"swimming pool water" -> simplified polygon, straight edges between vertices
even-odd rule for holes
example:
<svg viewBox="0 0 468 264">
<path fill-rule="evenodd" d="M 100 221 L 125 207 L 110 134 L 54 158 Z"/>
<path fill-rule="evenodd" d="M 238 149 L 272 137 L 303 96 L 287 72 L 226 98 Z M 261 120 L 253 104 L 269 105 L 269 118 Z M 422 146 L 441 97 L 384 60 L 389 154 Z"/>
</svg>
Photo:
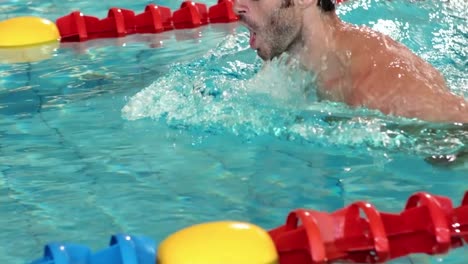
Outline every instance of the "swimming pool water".
<svg viewBox="0 0 468 264">
<path fill-rule="evenodd" d="M 111 234 L 122 232 L 148 235 L 159 241 L 174 231 L 199 222 L 226 219 L 249 221 L 269 229 L 282 224 L 288 212 L 299 207 L 333 211 L 357 200 L 369 200 L 383 211 L 401 211 L 408 196 L 419 190 L 451 197 L 457 206 L 468 187 L 468 161 L 462 159 L 448 166 L 435 166 L 424 159 L 430 155 L 467 151 L 468 127 L 432 125 L 405 119 L 385 117 L 373 111 L 352 110 L 342 105 L 316 101 L 313 95 L 304 98 L 301 88 L 311 79 L 298 70 L 287 70 L 277 62 L 269 63 L 261 73 L 262 64 L 248 47 L 248 38 L 244 29 L 236 24 L 209 26 L 197 29 L 63 45 L 50 60 L 30 64 L 0 65 L 0 263 L 26 263 L 42 254 L 42 246 L 53 239 L 87 244 L 96 250 L 105 247 Z M 355 0 L 339 7 L 340 16 L 350 22 L 369 25 L 388 34 L 407 45 L 443 72 L 452 90 L 468 97 L 466 2 L 456 2 Z M 34 14 L 54 20 L 78 8 L 87 14 L 102 17 L 115 2 L 55 1 L 3 1 L 0 7 L 0 20 L 10 17 Z M 397 260 L 391 263 L 465 263 L 468 253 L 466 247 L 438 257 L 414 256 Z M 149 1 L 138 2 L 125 0 L 118 3 L 120 7 L 141 11 Z M 156 1 L 175 10 L 182 1 Z M 205 1 L 210 6 L 217 1 Z"/>
</svg>

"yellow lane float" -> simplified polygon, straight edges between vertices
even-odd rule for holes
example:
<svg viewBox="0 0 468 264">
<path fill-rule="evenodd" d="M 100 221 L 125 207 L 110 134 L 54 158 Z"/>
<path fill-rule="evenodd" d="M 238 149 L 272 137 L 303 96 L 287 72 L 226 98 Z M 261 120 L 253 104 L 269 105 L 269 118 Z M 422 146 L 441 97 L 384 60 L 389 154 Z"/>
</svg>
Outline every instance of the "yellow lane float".
<svg viewBox="0 0 468 264">
<path fill-rule="evenodd" d="M 0 21 L 0 62 L 6 63 L 29 62 L 37 61 L 49 58 L 59 46 L 60 42 L 60 34 L 56 24 L 49 20 L 37 17 L 29 16 L 18 17 Z"/>
<path fill-rule="evenodd" d="M 279 264 L 279 257 L 273 241 L 265 230 L 255 225 L 243 222 L 225 221 L 218 222 L 210 222 L 189 227 L 181 230 L 166 238 L 160 245 L 158 249 L 157 260 L 156 264 L 245 264 Z"/>
</svg>

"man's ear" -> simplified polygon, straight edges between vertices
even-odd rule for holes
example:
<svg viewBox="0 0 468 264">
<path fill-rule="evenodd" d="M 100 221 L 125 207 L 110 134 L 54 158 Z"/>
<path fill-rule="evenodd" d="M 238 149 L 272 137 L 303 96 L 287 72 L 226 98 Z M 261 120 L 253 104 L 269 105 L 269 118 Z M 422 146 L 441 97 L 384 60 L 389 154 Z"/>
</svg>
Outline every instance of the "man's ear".
<svg viewBox="0 0 468 264">
<path fill-rule="evenodd" d="M 294 0 L 295 5 L 299 6 L 303 8 L 306 8 L 312 5 L 317 5 L 317 1 L 319 0 Z"/>
</svg>

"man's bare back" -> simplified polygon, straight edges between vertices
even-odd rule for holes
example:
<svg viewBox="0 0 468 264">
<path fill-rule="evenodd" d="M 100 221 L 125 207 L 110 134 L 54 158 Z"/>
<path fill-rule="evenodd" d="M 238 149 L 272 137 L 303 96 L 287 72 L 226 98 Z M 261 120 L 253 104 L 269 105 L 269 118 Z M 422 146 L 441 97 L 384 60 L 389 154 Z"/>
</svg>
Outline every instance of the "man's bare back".
<svg viewBox="0 0 468 264">
<path fill-rule="evenodd" d="M 325 81 L 319 84 L 319 93 L 323 99 L 346 102 L 350 106 L 378 109 L 385 114 L 408 117 L 412 117 L 435 122 L 457 122 L 468 123 L 468 104 L 463 97 L 451 93 L 447 86 L 443 77 L 434 67 L 417 56 L 404 46 L 382 34 L 363 27 L 357 27 L 346 24 L 342 29 L 336 32 L 337 44 L 343 44 L 336 47 L 336 52 L 342 71 L 341 76 L 329 78 L 326 71 L 318 78 Z"/>
<path fill-rule="evenodd" d="M 335 6 L 331 0 L 235 0 L 235 10 L 250 32 L 250 44 L 262 59 L 269 60 L 286 52 L 299 58 L 303 66 L 317 76 L 319 98 L 342 102 L 355 107 L 365 107 L 379 110 L 385 114 L 416 118 L 434 122 L 447 122 L 468 123 L 468 103 L 463 97 L 455 95 L 449 91 L 442 76 L 436 69 L 406 48 L 389 37 L 366 28 L 349 25 L 340 20 L 335 12 Z"/>
</svg>

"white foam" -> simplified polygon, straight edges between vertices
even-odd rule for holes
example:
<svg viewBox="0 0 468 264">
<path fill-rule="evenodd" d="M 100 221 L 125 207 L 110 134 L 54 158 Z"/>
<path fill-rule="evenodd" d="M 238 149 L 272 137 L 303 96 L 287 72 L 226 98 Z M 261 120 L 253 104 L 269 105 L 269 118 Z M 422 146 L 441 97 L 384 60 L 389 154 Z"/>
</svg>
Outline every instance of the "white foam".
<svg viewBox="0 0 468 264">
<path fill-rule="evenodd" d="M 380 112 L 363 109 L 352 109 L 340 103 L 320 102 L 316 98 L 312 75 L 300 69 L 297 63 L 284 56 L 264 65 L 248 47 L 248 35 L 241 34 L 235 37 L 229 36 L 217 47 L 201 58 L 189 63 L 175 64 L 168 74 L 159 78 L 152 84 L 131 97 L 122 110 L 123 117 L 129 120 L 134 120 L 146 118 L 164 121 L 172 125 L 194 126 L 203 130 L 227 130 L 245 137 L 252 135 L 266 134 L 290 139 L 299 138 L 315 144 L 357 146 L 364 150 L 368 147 L 420 153 L 453 152 L 462 147 L 463 143 L 457 138 L 466 139 L 467 135 L 458 133 L 451 135 L 446 131 L 439 132 L 454 137 L 450 142 L 440 145 L 437 138 L 425 134 L 419 130 L 417 121 L 383 116 Z"/>
</svg>

